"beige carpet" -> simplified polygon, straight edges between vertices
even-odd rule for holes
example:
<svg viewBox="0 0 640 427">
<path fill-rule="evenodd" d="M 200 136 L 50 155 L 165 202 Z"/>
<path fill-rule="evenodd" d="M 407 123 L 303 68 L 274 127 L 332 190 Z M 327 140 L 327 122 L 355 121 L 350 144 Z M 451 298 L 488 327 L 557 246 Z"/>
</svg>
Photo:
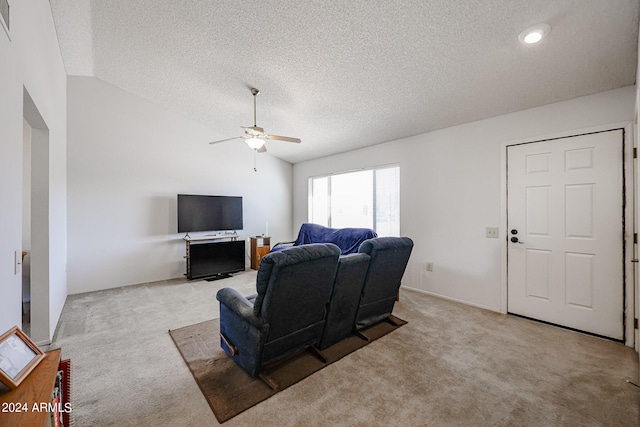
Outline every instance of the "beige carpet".
<svg viewBox="0 0 640 427">
<path fill-rule="evenodd" d="M 195 380 L 219 422 L 224 422 L 336 361 L 393 331 L 407 322 L 392 316 L 396 326 L 384 321 L 360 332 L 368 338 L 368 342 L 354 335 L 321 352 L 328 362 L 324 363 L 309 352 L 303 352 L 268 370 L 268 378 L 277 389 L 275 391 L 258 378 L 251 377 L 221 350 L 219 339 L 219 319 L 215 319 L 174 330 L 170 330 L 169 333 L 185 361 Z"/>
<path fill-rule="evenodd" d="M 524 319 L 488 311 L 404 289 L 393 313 L 410 323 L 321 370 L 224 423 L 225 427 L 256 425 L 265 426 L 629 426 L 640 426 L 640 389 L 626 382 L 627 378 L 638 384 L 638 356 L 631 347 Z M 233 287 L 245 295 L 255 292 L 255 270 L 216 282 L 169 281 L 69 296 L 52 345 L 62 347 L 62 357 L 74 360 L 74 414 L 76 426 L 214 426 L 219 424 L 167 331 L 220 317 L 215 294 L 221 287 Z"/>
</svg>

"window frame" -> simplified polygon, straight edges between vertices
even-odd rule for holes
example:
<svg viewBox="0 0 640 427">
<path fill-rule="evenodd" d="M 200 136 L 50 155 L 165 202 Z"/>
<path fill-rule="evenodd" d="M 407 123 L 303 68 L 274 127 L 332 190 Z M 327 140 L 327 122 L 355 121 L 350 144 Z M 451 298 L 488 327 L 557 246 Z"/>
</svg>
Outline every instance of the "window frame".
<svg viewBox="0 0 640 427">
<path fill-rule="evenodd" d="M 308 209 L 307 220 L 314 223 L 313 212 L 313 195 L 314 197 L 313 186 L 314 180 L 318 179 L 327 178 L 327 210 L 326 214 L 327 222 L 326 227 L 332 227 L 332 217 L 331 210 L 332 206 L 331 177 L 365 171 L 372 171 L 372 208 L 373 230 L 377 232 L 377 176 L 376 171 L 397 168 L 398 172 L 398 224 L 400 221 L 400 208 L 401 204 L 400 185 L 400 163 L 391 163 L 387 164 L 362 168 L 311 176 L 308 179 Z"/>
</svg>

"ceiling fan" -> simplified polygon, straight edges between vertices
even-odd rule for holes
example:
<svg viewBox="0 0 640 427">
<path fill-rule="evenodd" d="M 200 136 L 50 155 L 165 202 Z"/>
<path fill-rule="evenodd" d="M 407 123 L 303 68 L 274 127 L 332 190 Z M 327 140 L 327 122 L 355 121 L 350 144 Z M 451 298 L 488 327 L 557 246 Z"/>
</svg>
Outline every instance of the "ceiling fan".
<svg viewBox="0 0 640 427">
<path fill-rule="evenodd" d="M 256 98 L 260 91 L 256 88 L 250 88 L 251 92 L 254 98 L 254 125 L 251 127 L 241 127 L 244 129 L 245 135 L 210 142 L 210 144 L 214 144 L 236 139 L 244 139 L 247 144 L 254 150 L 261 153 L 266 152 L 265 141 L 266 139 L 283 141 L 295 143 L 299 143 L 302 141 L 298 138 L 266 134 L 263 128 L 256 126 Z"/>
</svg>

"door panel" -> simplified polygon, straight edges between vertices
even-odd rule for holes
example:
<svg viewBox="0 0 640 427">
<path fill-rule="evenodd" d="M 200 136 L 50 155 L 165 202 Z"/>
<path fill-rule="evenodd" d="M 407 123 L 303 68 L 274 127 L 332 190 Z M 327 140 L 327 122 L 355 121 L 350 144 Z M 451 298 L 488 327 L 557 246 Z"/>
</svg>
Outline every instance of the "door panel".
<svg viewBox="0 0 640 427">
<path fill-rule="evenodd" d="M 549 236 L 550 205 L 551 186 L 540 186 L 538 187 L 529 187 L 525 189 L 526 193 L 526 221 L 527 231 L 529 235 L 545 236 Z"/>
<path fill-rule="evenodd" d="M 567 305 L 570 305 L 587 309 L 593 309 L 593 269 L 595 258 L 593 254 L 565 253 L 565 276 Z"/>
<path fill-rule="evenodd" d="M 530 298 L 535 298 L 547 301 L 550 301 L 551 274 L 551 251 L 534 249 L 528 249 L 526 252 L 526 295 Z"/>
<path fill-rule="evenodd" d="M 513 146 L 507 148 L 508 180 L 508 300 L 509 312 L 617 339 L 623 339 L 623 191 L 623 140 L 622 129 Z"/>
</svg>

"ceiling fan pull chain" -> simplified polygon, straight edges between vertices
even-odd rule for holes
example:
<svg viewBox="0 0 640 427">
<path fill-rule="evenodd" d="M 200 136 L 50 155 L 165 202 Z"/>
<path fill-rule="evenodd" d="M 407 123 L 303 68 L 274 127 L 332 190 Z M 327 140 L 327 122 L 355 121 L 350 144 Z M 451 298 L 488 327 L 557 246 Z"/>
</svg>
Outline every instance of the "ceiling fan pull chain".
<svg viewBox="0 0 640 427">
<path fill-rule="evenodd" d="M 254 151 L 253 158 L 254 156 L 254 172 L 257 172 L 257 161 L 256 159 L 257 149 L 252 150 Z"/>
</svg>

